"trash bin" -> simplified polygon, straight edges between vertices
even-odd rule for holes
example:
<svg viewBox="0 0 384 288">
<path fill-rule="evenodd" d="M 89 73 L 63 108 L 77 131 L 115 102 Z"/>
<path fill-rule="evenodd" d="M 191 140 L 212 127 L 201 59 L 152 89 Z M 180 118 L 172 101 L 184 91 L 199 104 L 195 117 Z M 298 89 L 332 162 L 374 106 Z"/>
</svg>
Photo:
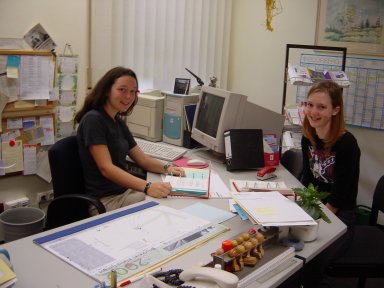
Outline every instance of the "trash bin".
<svg viewBox="0 0 384 288">
<path fill-rule="evenodd" d="M 356 224 L 359 225 L 369 225 L 369 222 L 371 214 L 371 208 L 367 206 L 363 205 L 357 205 L 356 210 L 356 217 L 357 215 Z"/>
<path fill-rule="evenodd" d="M 19 207 L 6 210 L 0 214 L 0 222 L 2 223 L 4 234 L 4 241 L 7 242 L 19 239 L 42 231 L 44 227 L 44 223 L 45 215 L 44 211 L 36 208 L 30 207 Z"/>
</svg>

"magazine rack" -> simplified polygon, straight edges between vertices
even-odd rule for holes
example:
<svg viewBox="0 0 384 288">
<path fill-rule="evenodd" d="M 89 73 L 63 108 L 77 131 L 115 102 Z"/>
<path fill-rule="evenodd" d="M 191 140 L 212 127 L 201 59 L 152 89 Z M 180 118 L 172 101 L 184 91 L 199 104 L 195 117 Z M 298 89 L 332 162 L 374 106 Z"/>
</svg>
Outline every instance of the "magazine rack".
<svg viewBox="0 0 384 288">
<path fill-rule="evenodd" d="M 286 53 L 284 71 L 284 82 L 283 91 L 282 110 L 282 114 L 284 114 L 284 110 L 285 106 L 287 89 L 288 69 L 289 55 L 290 49 L 299 49 L 316 50 L 331 51 L 340 52 L 343 54 L 342 59 L 342 71 L 345 71 L 346 60 L 347 48 L 343 47 L 322 46 L 312 45 L 289 44 L 288 44 L 287 43 L 286 49 Z"/>
</svg>

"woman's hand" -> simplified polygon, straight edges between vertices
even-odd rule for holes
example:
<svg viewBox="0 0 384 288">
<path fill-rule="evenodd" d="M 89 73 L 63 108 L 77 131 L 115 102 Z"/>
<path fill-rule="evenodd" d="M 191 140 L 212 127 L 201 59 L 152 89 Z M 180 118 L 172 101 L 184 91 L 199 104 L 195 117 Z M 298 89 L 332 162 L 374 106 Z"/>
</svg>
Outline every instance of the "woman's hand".
<svg viewBox="0 0 384 288">
<path fill-rule="evenodd" d="M 339 209 L 335 207 L 328 203 L 327 202 L 325 206 L 329 209 L 329 210 L 335 214 L 336 214 L 338 210 Z"/>
<path fill-rule="evenodd" d="M 157 198 L 166 198 L 169 194 L 171 192 L 171 188 L 172 188 L 169 182 L 153 182 L 155 183 L 151 183 L 150 187 L 148 188 L 147 193 L 148 195 Z"/>
<path fill-rule="evenodd" d="M 183 177 L 185 176 L 185 172 L 183 168 L 181 167 L 173 166 L 169 166 L 167 170 L 167 173 L 171 175 L 179 176 L 183 176 Z"/>
</svg>

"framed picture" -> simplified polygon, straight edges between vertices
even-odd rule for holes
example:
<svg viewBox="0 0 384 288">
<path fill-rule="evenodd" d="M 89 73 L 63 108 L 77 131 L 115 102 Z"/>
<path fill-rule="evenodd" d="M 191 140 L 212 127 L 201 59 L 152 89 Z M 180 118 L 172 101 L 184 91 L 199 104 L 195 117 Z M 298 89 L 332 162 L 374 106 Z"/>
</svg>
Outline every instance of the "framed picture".
<svg viewBox="0 0 384 288">
<path fill-rule="evenodd" d="M 316 45 L 327 46 L 346 47 L 349 54 L 364 54 L 384 56 L 384 1 L 370 0 L 319 0 L 316 36 Z"/>
<path fill-rule="evenodd" d="M 173 93 L 178 94 L 183 94 L 187 95 L 189 92 L 190 83 L 190 79 L 184 78 L 175 78 L 174 91 Z"/>
</svg>

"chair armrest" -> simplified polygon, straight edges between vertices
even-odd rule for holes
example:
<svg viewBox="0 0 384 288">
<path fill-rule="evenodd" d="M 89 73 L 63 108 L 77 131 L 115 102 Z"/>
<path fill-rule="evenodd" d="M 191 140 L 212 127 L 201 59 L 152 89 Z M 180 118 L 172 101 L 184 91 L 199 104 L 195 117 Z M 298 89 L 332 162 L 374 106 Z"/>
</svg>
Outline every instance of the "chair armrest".
<svg viewBox="0 0 384 288">
<path fill-rule="evenodd" d="M 58 227 L 91 217 L 90 216 L 89 211 L 89 205 L 93 205 L 97 210 L 99 214 L 105 213 L 106 211 L 105 207 L 101 201 L 97 198 L 89 195 L 83 194 L 66 194 L 54 198 L 49 204 L 47 209 L 45 230 L 47 230 Z"/>
<path fill-rule="evenodd" d="M 82 199 L 88 201 L 90 205 L 91 204 L 95 206 L 99 214 L 105 213 L 106 211 L 106 209 L 103 203 L 96 197 L 90 195 L 84 194 L 66 194 L 57 197 L 53 199 L 51 203 L 57 201 L 61 201 L 65 199 L 69 199 L 73 198 L 78 199 Z"/>
</svg>

